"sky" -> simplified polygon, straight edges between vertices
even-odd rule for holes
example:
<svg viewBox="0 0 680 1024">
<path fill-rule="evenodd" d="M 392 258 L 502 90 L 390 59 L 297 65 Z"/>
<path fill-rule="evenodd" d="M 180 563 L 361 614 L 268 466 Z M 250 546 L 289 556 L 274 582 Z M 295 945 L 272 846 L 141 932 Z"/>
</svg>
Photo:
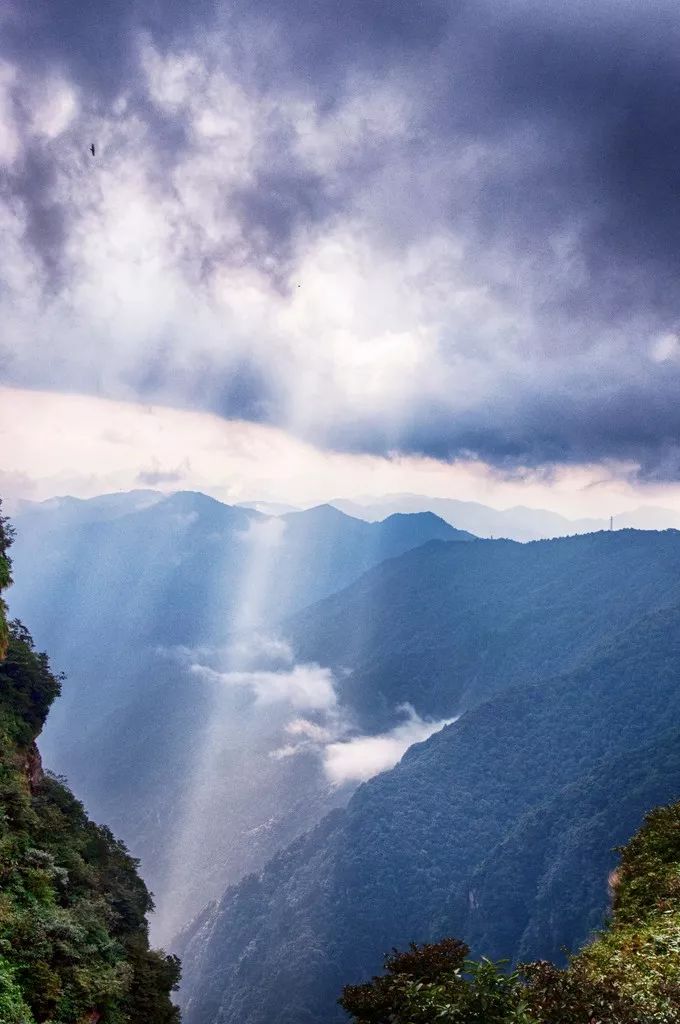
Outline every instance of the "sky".
<svg viewBox="0 0 680 1024">
<path fill-rule="evenodd" d="M 680 507 L 680 10 L 674 0 L 577 0 L 567 5 L 535 0 L 285 0 L 279 2 L 120 0 L 88 5 L 72 0 L 4 0 L 0 18 L 0 491 L 10 500 L 136 486 L 196 486 L 224 499 L 302 502 L 386 491 L 413 491 L 506 504 L 542 505 L 572 515 L 602 515 L 647 502 Z"/>
</svg>

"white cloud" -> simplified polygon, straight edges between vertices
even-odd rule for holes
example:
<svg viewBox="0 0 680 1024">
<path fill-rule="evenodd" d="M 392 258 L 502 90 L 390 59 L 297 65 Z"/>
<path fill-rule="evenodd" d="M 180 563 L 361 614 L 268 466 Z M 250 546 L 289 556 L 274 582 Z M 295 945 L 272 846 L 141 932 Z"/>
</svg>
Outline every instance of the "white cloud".
<svg viewBox="0 0 680 1024">
<path fill-rule="evenodd" d="M 456 719 L 447 719 L 436 721 L 422 719 L 410 705 L 404 705 L 403 709 L 407 716 L 405 721 L 387 732 L 375 735 L 362 735 L 331 743 L 325 747 L 323 754 L 324 768 L 329 779 L 337 785 L 349 782 L 361 782 L 393 767 L 411 745 L 424 740 Z"/>
<path fill-rule="evenodd" d="M 229 646 L 226 656 L 231 663 L 242 664 L 252 664 L 258 661 L 272 664 L 291 665 L 294 660 L 294 654 L 290 645 L 284 638 L 255 632 L 244 636 L 236 638 Z"/>
<path fill-rule="evenodd" d="M 442 196 L 473 217 L 485 185 L 505 168 L 526 177 L 545 157 L 543 143 L 525 125 L 493 139 L 481 135 L 447 148 L 421 144 L 430 112 L 412 69 L 374 76 L 347 75 L 330 105 L 303 83 L 268 90 L 243 71 L 240 44 L 227 32 L 160 48 L 142 38 L 127 93 L 99 102 L 44 66 L 17 70 L 9 61 L 0 65 L 0 165 L 17 166 L 25 150 L 38 163 L 28 186 L 0 199 L 2 356 L 15 384 L 217 410 L 271 421 L 296 437 L 313 438 L 322 448 L 365 443 L 368 450 L 441 450 L 436 438 L 464 453 L 468 438 L 493 460 L 500 452 L 482 440 L 489 432 L 501 435 L 500 462 L 528 441 L 511 433 L 539 395 L 539 410 L 553 398 L 563 407 L 565 390 L 583 397 L 582 381 L 596 394 L 626 392 L 637 367 L 654 384 L 667 361 L 678 359 L 674 334 L 640 345 L 640 338 L 657 337 L 646 318 L 589 329 L 576 339 L 572 315 L 553 315 L 555 296 L 587 281 L 578 225 L 557 224 L 545 252 L 520 258 L 510 239 L 479 246 L 465 216 L 442 219 Z M 172 145 L 157 128 L 160 110 L 186 144 Z M 261 58 L 275 43 L 262 24 L 252 52 Z M 55 290 L 49 266 L 59 262 L 65 284 Z M 90 138 L 98 143 L 95 161 L 86 150 Z"/>
<path fill-rule="evenodd" d="M 48 139 L 68 131 L 74 140 L 60 147 L 51 166 L 56 179 L 43 200 L 57 204 L 63 216 L 69 287 L 49 299 L 41 291 L 39 265 L 22 229 L 22 209 L 6 206 L 14 252 L 2 317 L 15 380 L 122 397 L 152 392 L 164 402 L 216 404 L 243 360 L 254 364 L 274 393 L 271 417 L 298 435 L 331 442 L 337 425 L 363 424 L 387 436 L 390 447 L 423 408 L 442 404 L 460 414 L 492 400 L 500 374 L 518 367 L 526 375 L 526 350 L 514 355 L 512 341 L 529 323 L 529 314 L 493 292 L 487 270 L 473 267 L 463 242 L 448 231 L 390 249 L 381 245 L 370 183 L 357 181 L 356 195 L 343 216 L 291 236 L 287 268 L 292 290 L 271 286 L 277 258 L 266 238 L 256 259 L 251 249 L 256 229 L 239 214 L 240 196 L 269 170 L 276 138 L 288 137 L 304 171 L 324 177 L 319 189 L 330 187 L 356 149 L 364 154 L 408 134 L 414 99 L 402 82 L 351 81 L 330 111 L 295 92 L 265 96 L 230 77 L 226 50 L 216 62 L 208 54 L 156 51 L 148 41 L 139 50 L 149 100 L 174 115 L 189 132 L 194 142 L 169 156 L 160 181 L 152 125 L 133 109 L 103 109 L 89 125 L 100 149 L 95 162 L 82 149 L 77 101 L 69 83 L 43 80 L 38 71 L 27 87 L 35 98 L 34 129 Z M 8 105 L 8 159 L 13 159 L 17 124 Z M 10 98 L 15 83 L 8 68 L 5 91 Z M 390 207 L 379 220 L 386 225 L 396 211 Z"/>
<path fill-rule="evenodd" d="M 424 740 L 445 726 L 454 722 L 456 718 L 434 721 L 421 718 L 410 704 L 404 704 L 397 709 L 404 714 L 404 721 L 388 731 L 373 735 L 349 735 L 352 728 L 341 706 L 324 709 L 320 722 L 301 717 L 292 720 L 285 726 L 285 732 L 291 737 L 291 741 L 272 751 L 270 756 L 276 759 L 283 759 L 310 752 L 316 753 L 321 759 L 326 776 L 333 785 L 339 785 L 363 782 L 382 772 L 394 767 L 409 747 Z"/>
<path fill-rule="evenodd" d="M 302 710 L 327 710 L 335 707 L 337 701 L 336 696 L 333 675 L 330 669 L 314 664 L 298 664 L 288 670 L 274 671 L 257 670 L 220 672 L 205 665 L 193 664 L 190 669 L 193 674 L 208 681 L 222 684 L 228 687 L 241 688 L 251 692 L 256 702 L 262 705 L 288 703 L 294 708 Z"/>
<path fill-rule="evenodd" d="M 680 339 L 676 333 L 672 332 L 668 332 L 661 335 L 655 339 L 651 347 L 650 354 L 653 361 L 659 363 L 670 362 L 678 362 L 680 359 Z"/>
<path fill-rule="evenodd" d="M 55 139 L 67 130 L 77 115 L 78 105 L 76 94 L 72 87 L 62 79 L 42 81 L 40 90 L 34 99 L 30 122 L 32 130 L 36 135 L 41 136 L 49 140 Z"/>
<path fill-rule="evenodd" d="M 277 548 L 283 540 L 287 524 L 283 519 L 274 516 L 262 519 L 252 519 L 249 523 L 247 529 L 240 533 L 241 539 L 248 543 L 270 550 Z"/>
<path fill-rule="evenodd" d="M 211 662 L 209 667 L 213 669 L 217 666 L 250 666 L 257 665 L 261 668 L 263 664 L 270 670 L 273 666 L 291 666 L 294 661 L 293 651 L 289 643 L 283 638 L 258 632 L 253 632 L 237 637 L 226 646 L 219 647 L 204 645 L 195 646 L 177 645 L 169 647 L 160 646 L 155 649 L 159 655 L 173 659 L 189 668 L 193 666 L 203 666 Z"/>
<path fill-rule="evenodd" d="M 321 743 L 329 741 L 335 737 L 334 730 L 303 718 L 299 718 L 290 722 L 286 727 L 286 731 L 291 735 L 301 737 L 305 737 L 317 743 Z"/>
</svg>

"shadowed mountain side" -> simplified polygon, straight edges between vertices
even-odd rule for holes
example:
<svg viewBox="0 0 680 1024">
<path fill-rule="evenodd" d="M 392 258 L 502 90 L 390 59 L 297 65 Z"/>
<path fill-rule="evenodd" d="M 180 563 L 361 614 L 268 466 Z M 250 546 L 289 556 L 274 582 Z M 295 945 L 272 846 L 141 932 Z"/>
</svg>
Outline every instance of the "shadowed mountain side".
<svg viewBox="0 0 680 1024">
<path fill-rule="evenodd" d="M 559 962 L 565 947 L 571 951 L 578 949 L 595 929 L 600 928 L 611 899 L 607 881 L 618 860 L 615 848 L 628 841 L 649 808 L 673 800 L 680 794 L 680 732 L 674 729 L 654 744 L 602 762 L 577 783 L 564 787 L 551 799 L 522 818 L 504 841 L 492 850 L 472 877 L 466 900 L 458 908 L 448 907 L 447 914 L 467 921 L 462 929 L 469 944 L 480 953 L 499 960 L 511 949 L 518 961 L 528 961 L 538 957 Z"/>
<path fill-rule="evenodd" d="M 603 761 L 652 744 L 680 722 L 680 612 L 677 608 L 644 618 L 577 671 L 547 683 L 514 689 L 498 695 L 407 753 L 397 767 L 361 787 L 346 806 L 271 861 L 260 877 L 252 877 L 230 891 L 185 941 L 182 1001 L 187 1024 L 315 1024 L 343 1018 L 334 1003 L 342 985 L 374 974 L 386 949 L 453 933 L 465 939 L 466 918 L 455 911 L 467 901 L 475 871 L 530 811 L 554 797 L 566 786 L 580 782 Z M 552 919 L 551 949 L 572 938 L 571 921 L 561 925 L 557 906 Z M 658 776 L 666 772 L 667 760 L 663 755 Z M 492 921 L 486 939 L 492 941 Z"/>
<path fill-rule="evenodd" d="M 484 541 L 463 545 L 430 543 L 375 568 L 345 590 L 297 614 L 284 627 L 301 659 L 329 664 L 337 671 L 342 699 L 354 709 L 366 728 L 378 728 L 393 720 L 396 705 L 410 701 L 421 714 L 439 718 L 475 704 L 499 689 L 544 678 L 575 667 L 605 637 L 623 629 L 645 613 L 680 601 L 680 532 L 621 531 L 524 544 L 507 541 Z"/>
</svg>

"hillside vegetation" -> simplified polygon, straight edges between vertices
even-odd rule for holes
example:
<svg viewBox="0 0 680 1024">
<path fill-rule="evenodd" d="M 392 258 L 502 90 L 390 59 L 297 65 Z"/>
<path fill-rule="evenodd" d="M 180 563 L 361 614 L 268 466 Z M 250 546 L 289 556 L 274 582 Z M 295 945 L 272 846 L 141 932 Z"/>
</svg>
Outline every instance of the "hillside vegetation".
<svg viewBox="0 0 680 1024">
<path fill-rule="evenodd" d="M 5 1024 L 171 1024 L 180 1018 L 169 997 L 179 978 L 178 960 L 149 949 L 146 915 L 153 908 L 150 895 L 136 871 L 136 863 L 108 830 L 89 821 L 82 807 L 62 781 L 43 772 L 35 743 L 51 703 L 60 691 L 60 679 L 52 673 L 46 655 L 37 652 L 28 631 L 18 622 L 7 623 L 4 605 L 0 607 L 0 1021 Z M 9 543 L 11 539 L 7 521 L 0 516 L 0 590 L 10 583 Z"/>
</svg>

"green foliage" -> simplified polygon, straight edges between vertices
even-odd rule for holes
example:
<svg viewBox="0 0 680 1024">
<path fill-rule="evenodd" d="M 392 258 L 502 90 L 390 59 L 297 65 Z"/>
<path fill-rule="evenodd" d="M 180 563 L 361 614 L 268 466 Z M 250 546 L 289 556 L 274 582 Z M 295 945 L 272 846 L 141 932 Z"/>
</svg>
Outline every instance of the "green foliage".
<svg viewBox="0 0 680 1024">
<path fill-rule="evenodd" d="M 339 1002 L 358 1024 L 571 1024 L 676 1024 L 680 1021 L 680 803 L 651 812 L 639 832 L 622 851 L 622 861 L 614 880 L 616 887 L 612 920 L 608 927 L 571 960 L 564 970 L 544 961 L 523 965 L 514 972 L 504 973 L 501 965 L 484 959 L 478 962 L 466 960 L 467 946 L 453 939 L 419 947 L 412 944 L 408 953 L 392 953 L 385 962 L 386 973 L 366 984 L 346 987 Z"/>
<path fill-rule="evenodd" d="M 180 972 L 177 959 L 149 949 L 146 915 L 152 908 L 151 896 L 137 873 L 137 863 L 107 829 L 94 824 L 62 781 L 43 773 L 35 741 L 52 702 L 60 691 L 61 679 L 52 672 L 46 655 L 36 651 L 31 636 L 20 622 L 7 623 L 3 605 L 0 609 L 0 835 L 0 1023 L 5 1024 L 76 1024 L 95 1018 L 103 1024 L 175 1024 L 180 1016 L 170 1000 L 170 992 L 177 987 Z M 7 548 L 12 537 L 5 520 L 0 518 L 0 590 L 10 582 Z"/>
<path fill-rule="evenodd" d="M 5 658 L 0 664 L 0 716 L 14 741 L 24 746 L 31 742 L 42 728 L 52 702 L 60 694 L 62 677 L 51 672 L 47 655 L 36 651 L 31 636 L 24 625 L 16 620 L 9 625 Z"/>
<path fill-rule="evenodd" d="M 0 661 L 5 655 L 9 636 L 8 632 L 6 603 L 2 597 L 2 592 L 12 583 L 11 570 L 11 563 L 8 553 L 14 534 L 8 519 L 2 515 L 2 502 L 0 498 Z"/>
<path fill-rule="evenodd" d="M 356 1024 L 428 1024 L 437 1020 L 450 1024 L 535 1024 L 535 1019 L 529 1014 L 519 973 L 504 973 L 501 965 L 484 959 L 479 962 L 467 960 L 468 946 L 454 939 L 446 939 L 441 942 L 419 946 L 413 943 L 406 953 L 393 952 L 385 961 L 386 974 L 374 978 L 369 984 L 345 987 L 339 1004 L 355 1018 Z"/>
</svg>

